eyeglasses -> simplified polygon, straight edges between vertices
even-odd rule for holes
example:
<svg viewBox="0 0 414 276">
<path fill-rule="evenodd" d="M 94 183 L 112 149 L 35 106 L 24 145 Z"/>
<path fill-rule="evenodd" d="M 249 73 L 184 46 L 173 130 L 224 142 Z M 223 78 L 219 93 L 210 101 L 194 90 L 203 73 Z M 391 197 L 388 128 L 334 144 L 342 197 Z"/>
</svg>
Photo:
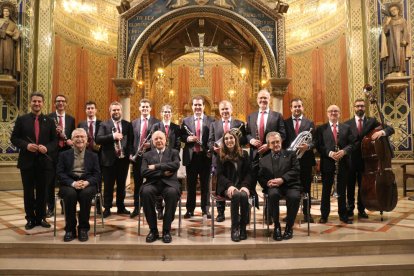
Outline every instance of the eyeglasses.
<svg viewBox="0 0 414 276">
<path fill-rule="evenodd" d="M 329 110 L 328 113 L 338 113 L 341 111 L 337 110 Z"/>
</svg>

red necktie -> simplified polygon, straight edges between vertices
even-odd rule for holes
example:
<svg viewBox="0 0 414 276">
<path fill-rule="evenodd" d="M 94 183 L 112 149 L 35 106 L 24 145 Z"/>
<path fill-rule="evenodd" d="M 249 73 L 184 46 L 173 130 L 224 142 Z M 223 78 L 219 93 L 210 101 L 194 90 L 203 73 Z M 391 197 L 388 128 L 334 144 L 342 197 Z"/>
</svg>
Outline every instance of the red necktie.
<svg viewBox="0 0 414 276">
<path fill-rule="evenodd" d="M 229 121 L 227 120 L 225 120 L 223 129 L 224 131 L 225 134 L 229 129 Z"/>
<path fill-rule="evenodd" d="M 35 116 L 34 128 L 35 132 L 35 136 L 36 144 L 40 143 L 39 142 L 39 135 L 40 131 L 39 120 L 39 116 Z"/>
<path fill-rule="evenodd" d="M 261 114 L 261 116 L 259 124 L 259 137 L 261 142 L 265 141 L 264 140 L 264 119 L 265 111 L 262 111 Z"/>
<path fill-rule="evenodd" d="M 333 125 L 333 134 L 335 142 L 336 145 L 337 143 L 337 128 L 335 122 Z"/>
<path fill-rule="evenodd" d="M 299 134 L 300 120 L 299 118 L 295 118 L 296 122 L 295 126 L 295 130 L 296 136 Z"/>
<path fill-rule="evenodd" d="M 362 121 L 364 121 L 360 118 L 358 122 L 358 134 L 361 134 L 362 132 Z"/>
<path fill-rule="evenodd" d="M 121 155 L 122 149 L 118 147 L 117 146 L 116 153 L 119 158 Z M 117 123 L 117 130 L 120 134 L 121 132 L 120 127 L 120 123 L 119 121 L 115 123 Z M 118 142 L 117 142 L 117 143 L 121 144 Z"/>
<path fill-rule="evenodd" d="M 165 126 L 165 133 L 167 138 L 168 136 L 168 129 L 169 131 L 168 127 L 170 126 L 166 125 Z"/>
<path fill-rule="evenodd" d="M 64 147 L 65 143 L 64 138 L 61 136 L 59 136 L 59 144 L 58 142 L 59 147 L 62 147 L 60 148 Z M 59 126 L 61 127 L 62 131 L 62 136 L 64 132 L 63 123 L 62 116 L 58 116 L 59 118 Z"/>
<path fill-rule="evenodd" d="M 89 128 L 88 127 L 89 141 L 89 149 L 92 150 L 93 150 L 94 139 L 93 130 L 93 121 L 90 121 Z"/>
<path fill-rule="evenodd" d="M 201 122 L 201 118 L 197 118 L 196 131 L 196 135 L 198 139 L 199 140 L 200 140 L 200 136 Z M 197 143 L 196 142 L 194 149 L 195 152 L 200 152 L 201 149 L 199 144 Z"/>
<path fill-rule="evenodd" d="M 144 120 L 143 125 L 140 138 L 140 144 L 141 146 L 144 141 L 147 135 L 147 126 L 148 128 L 147 122 L 147 118 L 145 118 L 144 117 L 143 122 Z"/>
</svg>

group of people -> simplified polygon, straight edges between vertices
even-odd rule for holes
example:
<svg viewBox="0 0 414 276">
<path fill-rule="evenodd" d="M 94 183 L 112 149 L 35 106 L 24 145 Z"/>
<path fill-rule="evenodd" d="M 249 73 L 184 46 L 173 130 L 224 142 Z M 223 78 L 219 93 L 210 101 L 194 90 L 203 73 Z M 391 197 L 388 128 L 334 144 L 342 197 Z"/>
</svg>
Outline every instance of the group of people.
<svg viewBox="0 0 414 276">
<path fill-rule="evenodd" d="M 113 101 L 109 106 L 110 120 L 102 121 L 96 119 L 96 104 L 90 101 L 85 104 L 87 120 L 79 123 L 75 130 L 75 119 L 64 112 L 68 101 L 62 94 L 55 97 L 56 112 L 45 116 L 41 112 L 44 101 L 43 94 L 35 92 L 30 95 L 31 113 L 18 117 L 10 140 L 20 151 L 18 163 L 21 173 L 24 191 L 24 202 L 27 222 L 25 229 L 31 229 L 38 225 L 50 227 L 45 217 L 53 215 L 55 179 L 61 184 L 59 194 L 64 200 L 66 221 L 64 241 L 71 241 L 77 237 L 81 241 L 88 240 L 89 218 L 92 197 L 101 189 L 101 178 L 104 184 L 103 217 L 111 216 L 114 188 L 116 183 L 116 199 L 117 215 L 137 216 L 142 205 L 150 229 L 146 242 L 154 242 L 161 237 L 164 243 L 172 242 L 170 231 L 181 192 L 177 172 L 180 167 L 180 150 L 183 143 L 182 162 L 186 170 L 187 195 L 185 219 L 193 218 L 196 205 L 196 186 L 200 183 L 202 215 L 210 218 L 210 174 L 217 179 L 215 193 L 231 201 L 231 239 L 236 242 L 247 238 L 246 226 L 249 221 L 249 197 L 255 197 L 257 203 L 256 182 L 260 184 L 268 200 L 266 222 L 274 225 L 273 239 L 277 241 L 292 239 L 294 222 L 299 209 L 301 193 L 310 193 L 312 178 L 312 167 L 316 164 L 314 150 L 319 151 L 322 180 L 322 195 L 320 223 L 327 223 L 330 211 L 330 195 L 334 184 L 338 195 L 338 211 L 340 220 L 345 223 L 352 223 L 355 205 L 355 182 L 360 188 L 363 165 L 360 146 L 362 137 L 380 125 L 378 121 L 365 115 L 365 101 L 359 98 L 355 102 L 355 116 L 345 123 L 339 123 L 340 109 L 335 104 L 327 108 L 328 123 L 322 125 L 316 129 L 312 121 L 304 117 L 304 107 L 301 99 L 294 99 L 290 102 L 291 116 L 284 120 L 281 114 L 270 109 L 270 93 L 263 89 L 257 94 L 258 111 L 249 114 L 245 123 L 232 117 L 232 104 L 224 99 L 219 104 L 220 119 L 215 119 L 204 114 L 204 98 L 198 95 L 192 98 L 192 115 L 183 119 L 181 126 L 171 122 L 172 108 L 169 104 L 161 107 L 161 121 L 151 116 L 151 102 L 143 98 L 139 104 L 140 117 L 130 123 L 122 118 L 122 104 Z M 134 208 L 132 212 L 125 208 L 125 185 L 129 167 L 132 162 L 134 183 Z M 305 131 L 312 132 L 313 140 L 296 145 L 297 152 L 286 150 L 300 133 Z M 279 200 L 286 198 L 287 211 L 286 226 L 282 235 L 279 214 Z M 303 210 L 306 221 L 315 222 L 310 213 L 311 197 L 306 197 Z M 225 220 L 225 204 L 221 200 L 217 207 L 218 214 L 216 219 L 219 223 Z M 373 139 L 393 134 L 394 130 L 390 126 L 373 134 Z M 368 218 L 366 213 L 358 192 L 358 218 Z M 80 202 L 79 222 L 77 232 L 76 203 Z M 162 236 L 158 232 L 157 219 L 163 220 Z M 242 148 L 249 145 L 250 153 Z"/>
</svg>

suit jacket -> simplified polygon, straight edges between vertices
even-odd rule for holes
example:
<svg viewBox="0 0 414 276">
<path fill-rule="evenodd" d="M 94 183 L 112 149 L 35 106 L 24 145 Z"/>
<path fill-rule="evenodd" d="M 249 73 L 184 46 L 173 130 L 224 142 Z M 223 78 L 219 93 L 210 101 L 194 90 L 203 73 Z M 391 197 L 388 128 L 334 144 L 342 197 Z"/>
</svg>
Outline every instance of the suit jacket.
<svg viewBox="0 0 414 276">
<path fill-rule="evenodd" d="M 65 128 L 64 132 L 67 138 L 70 139 L 73 131 L 75 128 L 75 118 L 70 115 L 66 113 L 65 114 Z M 58 124 L 58 120 L 56 112 L 53 112 L 49 114 L 49 115 L 54 121 L 57 125 Z M 66 145 L 61 149 L 61 151 L 65 150 L 70 149 L 70 147 Z"/>
<path fill-rule="evenodd" d="M 112 166 L 117 158 L 114 144 L 113 133 L 112 131 L 115 126 L 111 118 L 107 121 L 101 122 L 96 138 L 96 142 L 101 145 L 101 155 L 100 157 L 102 166 Z M 132 152 L 132 142 L 134 138 L 131 123 L 125 120 L 121 120 L 123 138 L 121 141 L 122 149 L 127 159 Z"/>
<path fill-rule="evenodd" d="M 177 176 L 177 172 L 180 166 L 180 160 L 179 153 L 176 149 L 165 148 L 164 153 L 163 151 L 161 162 L 160 162 L 158 153 L 156 149 L 153 149 L 145 153 L 144 152 L 141 170 L 143 176 L 146 180 L 144 185 L 156 185 L 160 182 L 172 187 L 176 188 L 179 193 L 180 191 L 180 185 Z M 169 176 L 165 176 L 163 173 L 167 171 L 173 172 L 173 175 Z M 155 165 L 155 170 L 148 169 L 148 165 Z"/>
<path fill-rule="evenodd" d="M 134 135 L 133 146 L 132 155 L 135 155 L 138 149 L 141 137 L 141 117 L 140 117 L 132 121 L 133 135 Z M 147 131 L 146 135 L 148 136 L 148 135 L 152 129 L 153 125 L 160 122 L 159 120 L 152 116 L 150 116 L 150 118 L 147 123 Z M 149 152 L 151 148 L 149 148 L 145 150 Z M 146 138 L 145 136 L 144 139 Z"/>
<path fill-rule="evenodd" d="M 101 174 L 100 170 L 99 161 L 97 154 L 89 150 L 85 149 L 84 164 L 84 174 L 79 177 L 73 173 L 74 159 L 74 148 L 60 153 L 56 171 L 61 185 L 71 186 L 74 181 L 83 180 L 89 181 L 89 185 L 97 187 L 100 183 L 101 179 Z"/>
<path fill-rule="evenodd" d="M 329 122 L 324 124 L 317 128 L 316 133 L 316 148 L 320 154 L 321 166 L 321 171 L 326 173 L 335 171 L 335 160 L 329 157 L 329 151 L 335 151 L 335 146 L 336 146 L 333 134 Z M 340 150 L 344 150 L 346 154 L 341 160 L 339 164 L 341 166 L 346 165 L 349 157 L 353 150 L 355 141 L 355 137 L 353 136 L 350 128 L 348 124 L 338 123 L 338 146 Z"/>
<path fill-rule="evenodd" d="M 87 120 L 80 122 L 77 127 L 85 129 L 85 130 L 88 135 L 88 143 L 89 141 L 89 126 Z M 102 121 L 97 119 L 95 122 L 95 131 L 93 139 L 96 145 L 96 139 L 100 124 L 102 123 Z"/>
<path fill-rule="evenodd" d="M 286 132 L 283 119 L 281 114 L 277 112 L 270 110 L 265 128 L 264 139 L 261 143 L 266 143 L 265 139 L 268 132 L 275 131 L 281 134 L 282 140 L 286 140 Z M 247 136 L 247 142 L 254 138 L 256 140 L 258 131 L 257 123 L 259 114 L 258 110 L 248 115 L 247 120 L 246 132 Z M 257 153 L 257 148 L 251 146 L 251 158 L 254 159 Z"/>
<path fill-rule="evenodd" d="M 11 143 L 19 149 L 19 154 L 17 167 L 23 170 L 33 168 L 35 162 L 40 162 L 40 165 L 46 169 L 53 169 L 53 161 L 50 159 L 57 154 L 57 143 L 56 128 L 55 124 L 51 118 L 42 114 L 39 117 L 39 144 L 44 145 L 47 149 L 47 154 L 49 158 L 45 155 L 38 153 L 34 153 L 27 150 L 27 144 L 36 142 L 34 126 L 35 116 L 32 112 L 18 117 L 11 135 Z"/>
<path fill-rule="evenodd" d="M 172 148 L 178 150 L 176 151 L 180 151 L 181 145 L 181 133 L 180 126 L 171 122 L 170 122 L 167 140 L 168 146 L 168 148 Z M 159 130 L 165 133 L 166 133 L 164 124 L 161 120 L 160 122 L 156 123 L 152 126 L 152 133 Z"/>
<path fill-rule="evenodd" d="M 268 154 L 259 160 L 259 178 L 258 180 L 263 189 L 266 194 L 268 189 L 267 182 L 271 179 L 278 178 L 282 178 L 284 182 L 281 187 L 286 186 L 290 189 L 301 189 L 300 178 L 300 165 L 295 153 L 284 150 L 281 150 L 278 158 L 273 158 L 272 154 Z"/>
<path fill-rule="evenodd" d="M 248 154 L 248 152 L 243 150 L 243 157 L 237 161 L 237 170 L 232 161 L 221 161 L 219 157 L 217 160 L 217 172 L 216 170 L 217 178 L 217 187 L 216 192 L 218 195 L 225 196 L 225 192 L 230 186 L 234 186 L 239 189 L 243 187 L 249 188 L 251 183 L 250 170 L 250 160 Z"/>
<path fill-rule="evenodd" d="M 223 137 L 224 132 L 222 119 L 221 118 L 211 123 L 210 127 L 208 145 L 209 149 L 212 150 L 215 142 Z M 235 128 L 240 128 L 242 135 L 239 140 L 240 144 L 242 146 L 247 144 L 246 133 L 245 125 L 246 124 L 241 121 L 236 119 L 232 119 L 230 123 L 230 129 Z"/>
<path fill-rule="evenodd" d="M 182 140 L 185 144 L 183 151 L 183 165 L 186 166 L 190 164 L 194 150 L 195 142 L 187 142 L 188 135 L 190 136 L 187 132 L 184 127 L 185 125 L 195 136 L 196 132 L 196 127 L 194 117 L 192 114 L 191 116 L 184 118 L 181 127 L 182 136 Z M 208 150 L 209 128 L 212 122 L 214 122 L 214 118 L 207 116 L 204 113 L 203 116 L 202 135 L 201 139 L 203 151 L 207 152 Z"/>
<path fill-rule="evenodd" d="M 313 140 L 309 145 L 309 150 L 305 152 L 303 156 L 299 160 L 301 166 L 305 166 L 310 167 L 316 165 L 315 156 L 313 151 L 314 147 L 314 143 L 315 127 L 313 122 L 303 116 L 301 122 L 299 129 L 299 133 L 312 129 Z M 288 119 L 284 120 L 285 127 L 286 131 L 286 138 L 283 142 L 283 149 L 287 149 L 296 138 L 297 136 L 294 127 L 294 123 L 291 115 Z"/>
<path fill-rule="evenodd" d="M 350 160 L 350 164 L 356 167 L 362 167 L 364 163 L 362 159 L 361 144 L 363 138 L 376 128 L 381 125 L 376 118 L 366 117 L 365 115 L 363 122 L 363 126 L 361 134 L 359 134 L 356 122 L 354 117 L 349 120 L 345 122 L 350 128 L 353 135 L 356 139 L 353 151 L 352 152 Z M 383 129 L 387 137 L 395 133 L 394 129 L 390 126 L 387 126 L 387 127 Z M 391 153 L 393 153 L 391 146 L 390 148 Z"/>
</svg>

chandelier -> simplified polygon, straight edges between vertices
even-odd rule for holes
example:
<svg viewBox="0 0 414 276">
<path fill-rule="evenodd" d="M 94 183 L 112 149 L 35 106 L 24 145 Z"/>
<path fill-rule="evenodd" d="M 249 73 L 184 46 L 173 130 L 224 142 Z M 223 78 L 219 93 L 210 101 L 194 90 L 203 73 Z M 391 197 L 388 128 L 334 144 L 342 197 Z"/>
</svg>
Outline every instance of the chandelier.
<svg viewBox="0 0 414 276">
<path fill-rule="evenodd" d="M 97 13 L 97 9 L 96 4 L 89 3 L 93 1 L 87 1 L 90 2 L 86 4 L 84 0 L 81 1 L 77 0 L 64 0 L 62 3 L 64 10 L 69 13 Z"/>
</svg>

